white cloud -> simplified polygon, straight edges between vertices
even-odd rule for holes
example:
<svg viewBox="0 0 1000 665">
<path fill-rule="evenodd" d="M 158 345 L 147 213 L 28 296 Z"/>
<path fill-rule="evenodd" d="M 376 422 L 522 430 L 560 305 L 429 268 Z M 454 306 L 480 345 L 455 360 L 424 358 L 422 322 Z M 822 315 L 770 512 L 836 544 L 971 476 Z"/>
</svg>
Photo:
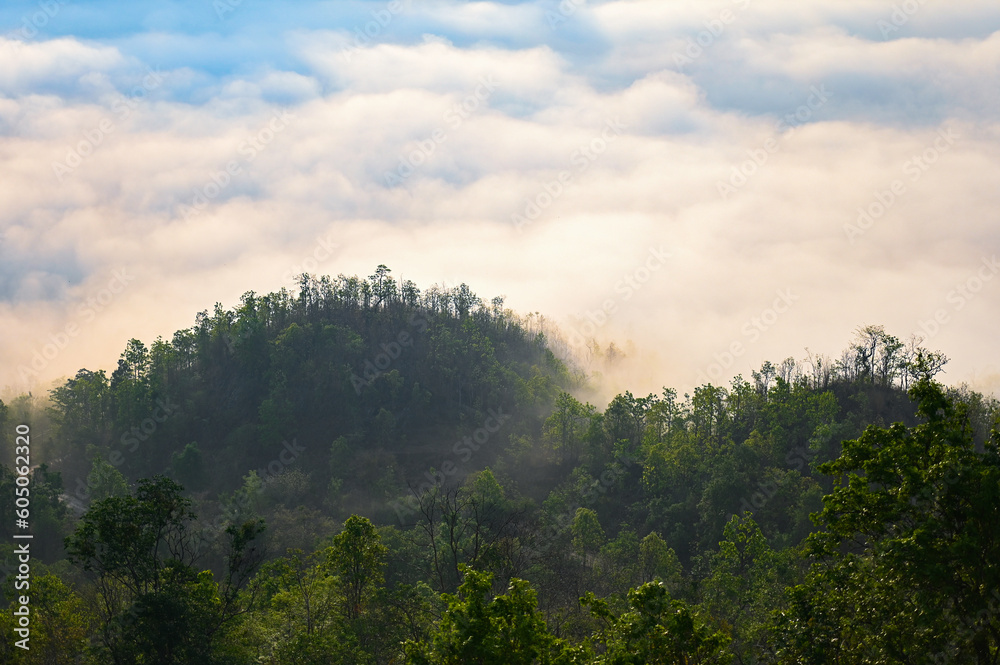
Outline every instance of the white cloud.
<svg viewBox="0 0 1000 665">
<path fill-rule="evenodd" d="M 6 94 L 16 94 L 44 87 L 66 85 L 74 86 L 79 84 L 81 88 L 101 88 L 104 78 L 101 73 L 125 65 L 125 60 L 116 49 L 104 46 L 90 46 L 73 39 L 57 39 L 39 43 L 27 42 L 0 37 L 0 50 L 5 56 L 0 60 L 0 91 Z"/>
<path fill-rule="evenodd" d="M 127 338 L 167 336 L 217 301 L 233 306 L 243 291 L 280 289 L 326 237 L 340 245 L 316 272 L 368 275 L 378 262 L 423 285 L 444 279 L 466 281 L 484 297 L 506 293 L 508 306 L 540 312 L 569 328 L 611 299 L 617 308 L 600 335 L 633 342 L 647 369 L 624 388 L 686 387 L 736 340 L 746 346 L 729 375 L 811 349 L 836 354 L 859 324 L 880 323 L 904 337 L 943 307 L 952 321 L 929 343 L 954 357 L 952 380 L 994 381 L 986 370 L 1000 316 L 1000 279 L 988 282 L 958 309 L 948 294 L 969 279 L 996 244 L 1000 135 L 994 86 L 1000 37 L 947 39 L 924 35 L 882 43 L 847 26 L 871 23 L 882 3 L 856 2 L 836 10 L 797 6 L 786 11 L 761 0 L 690 68 L 678 71 L 662 44 L 682 44 L 693 25 L 727 5 L 603 2 L 578 19 L 603 30 L 604 49 L 588 58 L 558 47 L 559 31 L 536 37 L 552 43 L 510 47 L 497 42 L 540 6 L 470 5 L 448 19 L 444 2 L 422 12 L 422 22 L 437 20 L 452 32 L 412 43 L 379 43 L 343 58 L 343 32 L 297 30 L 288 42 L 295 71 L 270 62 L 220 74 L 185 65 L 162 69 L 163 82 L 123 117 L 111 106 L 144 76 L 145 64 L 115 48 L 63 39 L 21 45 L 31 76 L 0 67 L 0 163 L 5 187 L 0 192 L 0 385 L 19 383 L 18 368 L 69 324 L 81 326 L 71 343 L 44 364 L 39 381 L 87 367 L 112 367 Z M 52 168 L 107 118 L 115 127 L 60 183 Z M 798 300 L 752 342 L 743 328 L 790 288 Z M 123 268 L 136 278 L 87 322 L 80 310 Z M 672 257 L 636 290 L 619 286 L 661 245 Z M 845 231 L 896 182 L 903 188 L 861 234 Z M 776 113 L 796 112 L 823 83 L 833 96 L 779 130 Z M 462 46 L 461 32 L 495 40 Z M 938 132 L 951 129 L 958 137 L 943 150 Z M 293 116 L 278 129 L 270 123 L 285 107 Z M 207 198 L 194 216 L 183 214 L 200 193 Z M 519 232 L 511 216 L 533 217 Z M 484 92 L 482 78 L 494 77 L 497 89 Z M 934 161 L 914 170 L 914 158 Z"/>
</svg>

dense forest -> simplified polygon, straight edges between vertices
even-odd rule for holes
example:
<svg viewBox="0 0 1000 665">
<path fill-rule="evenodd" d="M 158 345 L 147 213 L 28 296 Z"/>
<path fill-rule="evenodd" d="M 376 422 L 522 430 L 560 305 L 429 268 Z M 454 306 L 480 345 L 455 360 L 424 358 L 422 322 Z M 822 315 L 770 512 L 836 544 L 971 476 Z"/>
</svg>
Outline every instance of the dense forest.
<svg viewBox="0 0 1000 665">
<path fill-rule="evenodd" d="M 0 404 L 0 570 L 4 594 L 2 663 L 203 664 L 458 663 L 738 663 L 1000 663 L 1000 409 L 994 399 L 935 380 L 947 358 L 871 325 L 863 326 L 840 356 L 772 362 L 726 386 L 702 385 L 689 394 L 618 394 L 602 408 L 591 404 L 594 378 L 543 318 L 505 310 L 502 297 L 484 301 L 465 286 L 421 289 L 381 266 L 369 278 L 301 276 L 296 293 L 245 294 L 234 310 L 218 305 L 168 340 L 128 341 L 114 372 L 82 370 L 46 395 L 22 395 Z M 30 471 L 32 551 L 30 590 L 17 590 L 15 426 L 30 424 L 33 466 Z M 30 651 L 15 647 L 19 595 L 30 594 Z"/>
</svg>

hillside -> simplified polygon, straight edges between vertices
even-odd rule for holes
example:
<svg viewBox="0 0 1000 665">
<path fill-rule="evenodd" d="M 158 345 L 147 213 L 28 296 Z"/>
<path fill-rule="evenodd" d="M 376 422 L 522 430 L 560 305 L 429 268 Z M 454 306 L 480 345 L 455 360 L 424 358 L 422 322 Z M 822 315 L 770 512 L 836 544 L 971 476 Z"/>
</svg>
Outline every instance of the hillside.
<svg viewBox="0 0 1000 665">
<path fill-rule="evenodd" d="M 159 494 L 177 502 L 163 529 L 180 528 L 184 565 L 232 580 L 233 552 L 258 542 L 256 564 L 244 564 L 246 577 L 218 607 L 243 607 L 231 616 L 219 609 L 226 631 L 206 637 L 271 662 L 391 662 L 406 637 L 423 644 L 448 615 L 436 594 L 471 593 L 479 582 L 499 595 L 513 578 L 527 580 L 551 637 L 583 649 L 599 631 L 600 602 L 620 619 L 628 613 L 629 591 L 653 580 L 699 619 L 706 640 L 740 662 L 776 662 L 775 632 L 784 625 L 771 612 L 796 608 L 782 590 L 808 581 L 800 549 L 817 527 L 809 515 L 832 510 L 823 499 L 841 488 L 838 476 L 818 467 L 845 458 L 845 441 L 863 440 L 873 427 L 921 428 L 935 411 L 918 412 L 917 395 L 958 405 L 970 464 L 985 464 L 998 404 L 964 389 L 935 394 L 931 378 L 946 361 L 943 355 L 901 343 L 878 326 L 866 326 L 838 361 L 769 364 L 726 387 L 704 385 L 685 396 L 666 386 L 659 395 L 619 394 L 602 409 L 585 402 L 590 379 L 550 350 L 543 330 L 504 307 L 501 297 L 486 303 L 463 285 L 450 290 L 396 282 L 382 265 L 369 278 L 301 276 L 298 293 L 245 294 L 237 308 L 199 313 L 194 326 L 148 344 L 131 339 L 112 374 L 84 369 L 52 392 L 46 413 L 35 412 L 36 462 L 32 483 L 36 558 L 67 584 L 60 593 L 81 600 L 101 593 L 99 568 L 71 568 L 103 556 L 85 538 L 113 539 L 93 524 L 140 507 L 155 475 Z M 91 628 L 76 634 L 75 649 L 106 656 L 124 639 L 114 617 L 91 609 Z M 349 574 L 338 568 L 354 542 L 370 568 L 346 615 L 339 613 Z M 300 624 L 299 604 L 322 587 L 330 604 L 314 639 Z M 33 402 L 26 396 L 0 408 L 0 424 L 6 437 Z M 0 481 L 0 507 L 13 514 L 14 476 L 7 458 Z M 224 536 L 226 526 L 254 525 L 243 540 Z M 331 646 L 347 633 L 356 638 L 343 653 Z M 0 547 L 10 548 L 11 526 L 0 525 Z M 741 595 L 746 604 L 734 615 L 731 594 Z M 302 660 L 311 648 L 332 660 Z M 126 650 L 113 662 L 143 662 Z M 466 566 L 494 575 L 491 581 L 466 571 Z M 590 591 L 596 595 L 587 608 L 577 601 Z M 614 639 L 605 635 L 602 650 L 614 651 Z M 221 652 L 198 657 L 228 663 Z M 186 581 L 170 594 L 189 593 Z"/>
</svg>

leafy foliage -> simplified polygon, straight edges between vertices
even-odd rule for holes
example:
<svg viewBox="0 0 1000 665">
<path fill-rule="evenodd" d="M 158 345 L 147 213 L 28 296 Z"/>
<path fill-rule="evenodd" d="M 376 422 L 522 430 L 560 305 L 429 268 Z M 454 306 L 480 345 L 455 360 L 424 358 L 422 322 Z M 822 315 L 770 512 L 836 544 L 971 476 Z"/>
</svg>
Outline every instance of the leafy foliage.
<svg viewBox="0 0 1000 665">
<path fill-rule="evenodd" d="M 811 662 L 825 662 L 831 653 L 862 662 L 889 659 L 895 662 L 932 662 L 943 654 L 957 662 L 994 662 L 1000 653 L 1000 568 L 1000 545 L 996 537 L 1000 516 L 1000 444 L 997 433 L 980 448 L 975 442 L 966 405 L 952 402 L 940 387 L 924 375 L 910 390 L 923 422 L 909 429 L 898 423 L 887 428 L 871 426 L 857 440 L 845 441 L 842 457 L 819 468 L 843 480 L 826 498 L 820 520 L 825 530 L 810 537 L 810 551 L 818 560 L 806 582 L 791 591 L 793 606 L 779 625 L 786 643 L 785 654 L 813 654 Z"/>
<path fill-rule="evenodd" d="M 82 370 L 51 393 L 48 409 L 33 395 L 0 404 L 0 427 L 31 418 L 43 464 L 30 472 L 33 548 L 40 571 L 31 583 L 37 651 L 1 651 L 4 662 L 164 663 L 630 663 L 992 663 L 998 659 L 1000 481 L 996 401 L 963 388 L 945 389 L 931 380 L 946 359 L 870 325 L 861 328 L 841 358 L 770 363 L 727 386 L 703 385 L 686 395 L 621 393 L 599 409 L 584 378 L 547 346 L 559 333 L 538 316 L 521 317 L 503 308 L 502 297 L 486 303 L 464 286 L 421 290 L 380 265 L 369 278 L 300 276 L 298 293 L 246 294 L 232 311 L 219 305 L 169 340 L 129 341 L 114 372 Z M 11 515 L 18 486 L 8 468 L 0 465 L 0 512 Z M 0 561 L 12 599 L 10 521 L 0 525 Z M 0 615 L 0 624 L 12 628 L 13 604 Z"/>
<path fill-rule="evenodd" d="M 566 662 L 562 643 L 551 635 L 537 607 L 535 592 L 525 580 L 512 579 L 505 594 L 489 598 L 492 575 L 462 567 L 464 580 L 456 595 L 445 594 L 444 598 L 448 604 L 440 622 L 424 644 L 409 640 L 405 645 L 408 662 L 414 665 L 527 665 Z"/>
</svg>

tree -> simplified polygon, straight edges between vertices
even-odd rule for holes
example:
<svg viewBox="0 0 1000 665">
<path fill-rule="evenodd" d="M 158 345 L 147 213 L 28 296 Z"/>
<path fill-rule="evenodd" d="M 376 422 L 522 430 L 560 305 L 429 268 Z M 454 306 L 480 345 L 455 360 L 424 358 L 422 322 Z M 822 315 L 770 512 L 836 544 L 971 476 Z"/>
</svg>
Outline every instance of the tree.
<svg viewBox="0 0 1000 665">
<path fill-rule="evenodd" d="M 95 457 L 92 463 L 92 467 L 87 479 L 87 485 L 90 489 L 90 498 L 93 502 L 114 496 L 124 496 L 129 494 L 128 482 L 118 469 L 100 457 Z"/>
<path fill-rule="evenodd" d="M 88 445 L 104 446 L 110 443 L 112 422 L 111 415 L 111 395 L 109 382 L 104 370 L 94 372 L 82 369 L 72 378 L 67 380 L 65 384 L 54 389 L 50 394 L 51 404 L 49 410 L 55 422 L 58 435 L 56 439 L 58 447 L 54 452 L 77 466 L 81 473 L 85 471 L 87 462 L 82 456 Z"/>
<path fill-rule="evenodd" d="M 681 581 L 682 567 L 676 553 L 667 544 L 657 532 L 652 532 L 643 538 L 639 545 L 640 572 L 643 583 L 658 581 L 664 582 L 668 590 L 677 590 Z"/>
<path fill-rule="evenodd" d="M 253 543 L 263 528 L 262 523 L 248 523 L 227 528 L 230 542 L 225 584 L 220 588 L 209 571 L 199 572 L 193 567 L 198 549 L 188 525 L 194 520 L 189 501 L 181 496 L 181 487 L 165 477 L 140 480 L 134 495 L 111 496 L 94 503 L 82 517 L 75 533 L 65 540 L 70 560 L 95 577 L 97 610 L 100 620 L 101 657 L 114 663 L 211 663 L 215 639 L 226 625 L 248 609 L 254 598 L 245 601 L 238 595 L 263 557 Z"/>
<path fill-rule="evenodd" d="M 197 442 L 192 441 L 188 443 L 182 451 L 172 453 L 171 458 L 171 467 L 178 480 L 191 489 L 197 490 L 202 488 L 205 479 L 204 466 L 204 459 Z"/>
<path fill-rule="evenodd" d="M 841 457 L 818 468 L 841 481 L 826 498 L 818 521 L 824 530 L 809 537 L 809 549 L 816 562 L 805 583 L 788 592 L 792 607 L 778 618 L 776 630 L 785 662 L 857 662 L 930 663 L 937 654 L 946 654 L 951 662 L 995 663 L 1000 652 L 1000 564 L 1000 541 L 996 537 L 996 525 L 1000 523 L 1000 434 L 995 430 L 981 452 L 976 447 L 965 404 L 950 399 L 926 371 L 909 392 L 923 422 L 909 429 L 899 422 L 887 428 L 870 425 L 858 439 L 844 442 Z"/>
<path fill-rule="evenodd" d="M 380 586 L 383 580 L 383 570 L 386 551 L 374 526 L 367 518 L 351 515 L 344 524 L 342 532 L 334 537 L 333 545 L 328 549 L 327 562 L 331 569 L 338 574 L 338 585 L 341 589 L 345 600 L 345 615 L 351 621 L 361 616 L 363 609 L 374 588 Z"/>
<path fill-rule="evenodd" d="M 617 395 L 609 404 L 604 413 L 604 426 L 612 447 L 620 443 L 627 446 L 628 451 L 632 451 L 636 445 L 640 442 L 645 422 L 646 409 L 653 396 L 645 398 L 636 398 L 627 390 L 624 394 Z"/>
<path fill-rule="evenodd" d="M 0 626 L 5 637 L 0 652 L 2 662 L 14 665 L 71 665 L 78 662 L 86 647 L 87 637 L 95 618 L 88 610 L 83 599 L 54 574 L 48 573 L 33 578 L 30 582 L 30 650 L 13 647 L 15 623 L 13 614 L 15 604 L 0 613 Z M 8 595 L 14 599 L 25 591 L 14 591 L 12 578 Z"/>
<path fill-rule="evenodd" d="M 576 553 L 586 561 L 594 556 L 606 542 L 606 537 L 598 519 L 596 512 L 592 509 L 579 507 L 572 522 L 573 546 Z"/>
<path fill-rule="evenodd" d="M 563 460 L 575 466 L 578 463 L 584 440 L 594 409 L 591 405 L 583 405 L 568 393 L 562 391 L 556 399 L 554 410 L 543 425 L 543 438 Z"/>
<path fill-rule="evenodd" d="M 426 642 L 408 640 L 405 645 L 407 660 L 411 665 L 542 665 L 568 662 L 564 643 L 551 635 L 537 607 L 536 593 L 527 581 L 513 578 L 505 594 L 489 598 L 493 575 L 462 566 L 464 579 L 456 595 L 443 594 L 442 598 L 448 603 L 446 611 Z"/>
<path fill-rule="evenodd" d="M 346 649 L 338 649 L 338 606 L 343 600 L 336 588 L 337 581 L 326 564 L 328 550 L 322 550 L 305 557 L 300 550 L 289 550 L 285 556 L 265 564 L 260 573 L 264 596 L 260 613 L 245 640 L 254 644 L 259 652 L 267 655 L 268 663 L 322 663 L 333 651 L 341 655 Z"/>
<path fill-rule="evenodd" d="M 642 583 L 640 579 L 640 543 L 635 531 L 624 523 L 619 530 L 617 537 L 607 542 L 600 550 L 602 562 L 601 578 L 613 593 L 623 593 L 634 585 Z"/>
<path fill-rule="evenodd" d="M 725 406 L 727 391 L 723 388 L 710 385 L 696 387 L 691 402 L 691 421 L 693 425 L 693 431 L 700 445 L 710 450 L 716 450 L 722 445 L 727 417 Z"/>
<path fill-rule="evenodd" d="M 754 520 L 746 513 L 743 517 L 734 515 L 725 527 L 724 540 L 719 543 L 719 550 L 712 558 L 710 576 L 704 581 L 702 594 L 705 606 L 714 619 L 723 623 L 733 639 L 731 649 L 738 663 L 751 663 L 762 662 L 767 638 L 767 629 L 771 613 L 778 608 L 781 600 L 781 587 L 779 583 L 779 557 L 770 547 Z"/>
<path fill-rule="evenodd" d="M 150 388 L 148 379 L 149 361 L 149 351 L 139 339 L 130 339 L 119 359 L 117 369 L 113 372 L 110 382 L 110 388 L 117 399 L 118 408 L 116 425 L 121 429 L 126 429 L 143 419 L 150 410 Z"/>
<path fill-rule="evenodd" d="M 397 297 L 397 289 L 396 282 L 390 277 L 391 269 L 381 263 L 377 268 L 374 274 L 369 277 L 372 294 L 375 298 L 374 307 L 387 306 L 391 304 Z"/>
<path fill-rule="evenodd" d="M 663 442 L 668 435 L 677 428 L 682 426 L 683 416 L 680 406 L 677 400 L 677 393 L 675 389 L 664 387 L 662 398 L 649 397 L 650 405 L 646 415 L 646 425 L 644 433 L 644 443 L 652 445 Z"/>
<path fill-rule="evenodd" d="M 723 652 L 729 640 L 725 635 L 712 629 L 692 608 L 682 601 L 671 598 L 663 583 L 646 583 L 628 592 L 627 598 L 629 609 L 617 617 L 611 610 L 606 601 L 597 598 L 590 591 L 581 601 L 595 616 L 604 622 L 604 627 L 595 638 L 600 655 L 593 661 L 594 665 L 696 665 L 712 663 L 725 664 L 731 659 Z"/>
<path fill-rule="evenodd" d="M 471 477 L 467 487 L 445 489 L 437 486 L 417 497 L 420 516 L 418 527 L 430 554 L 430 562 L 434 584 L 440 593 L 458 588 L 461 577 L 460 566 L 465 565 L 481 569 L 489 565 L 498 571 L 517 567 L 517 553 L 510 543 L 517 538 L 521 512 L 508 506 L 503 497 L 503 491 L 489 468 Z"/>
</svg>

